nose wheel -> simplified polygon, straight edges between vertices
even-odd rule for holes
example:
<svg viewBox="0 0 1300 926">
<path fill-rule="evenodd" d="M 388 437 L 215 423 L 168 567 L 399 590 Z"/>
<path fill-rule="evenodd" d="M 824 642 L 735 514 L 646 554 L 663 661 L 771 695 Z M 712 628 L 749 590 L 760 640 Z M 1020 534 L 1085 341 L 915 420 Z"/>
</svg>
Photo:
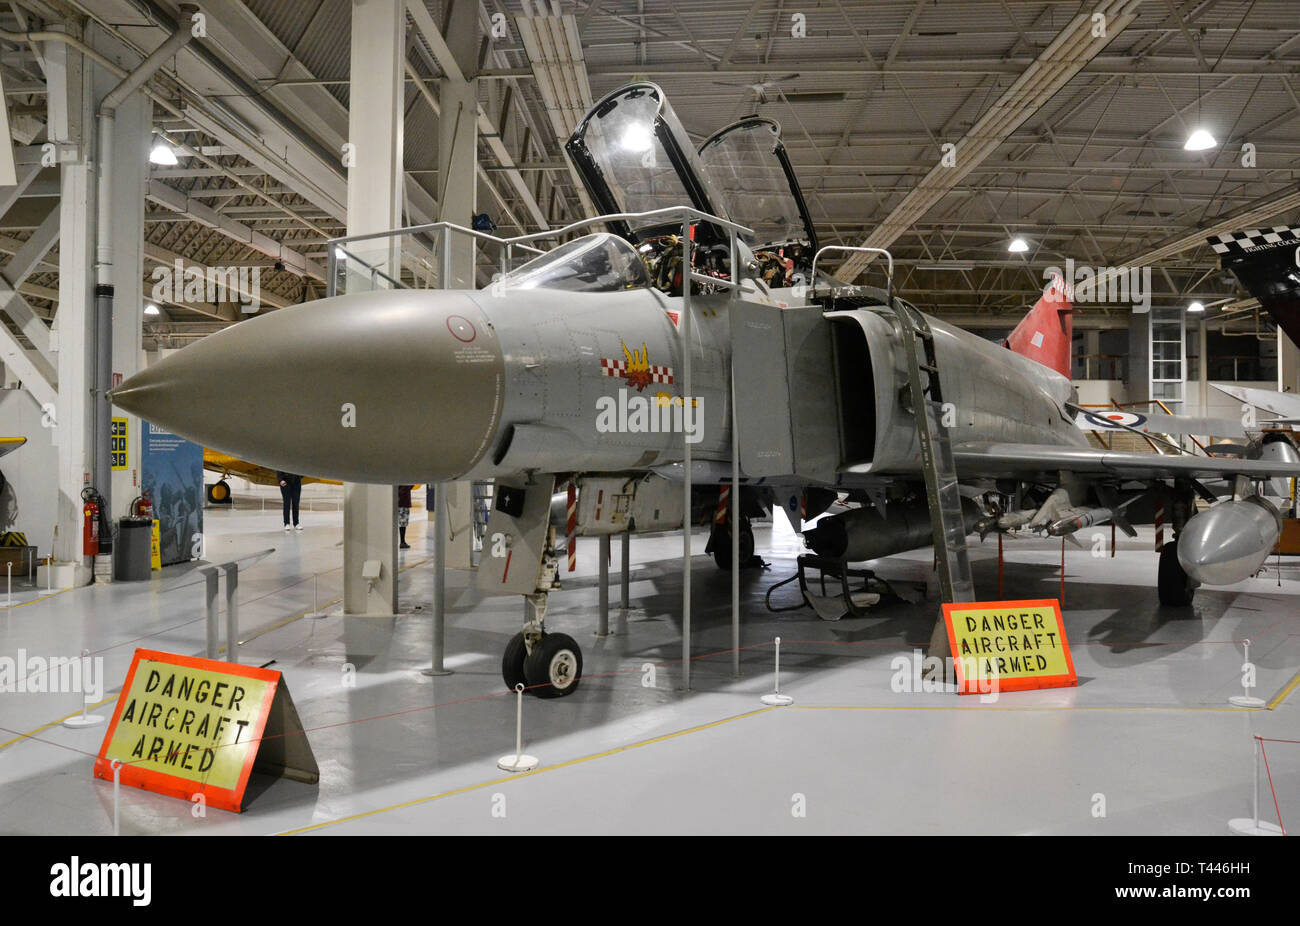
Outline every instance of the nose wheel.
<svg viewBox="0 0 1300 926">
<path fill-rule="evenodd" d="M 580 685 L 583 666 L 582 652 L 576 641 L 571 636 L 561 633 L 544 633 L 529 647 L 525 633 L 521 632 L 513 637 L 507 645 L 502 662 L 502 676 L 508 688 L 513 690 L 517 684 L 524 684 L 527 691 L 541 698 L 557 698 L 572 694 Z"/>
</svg>

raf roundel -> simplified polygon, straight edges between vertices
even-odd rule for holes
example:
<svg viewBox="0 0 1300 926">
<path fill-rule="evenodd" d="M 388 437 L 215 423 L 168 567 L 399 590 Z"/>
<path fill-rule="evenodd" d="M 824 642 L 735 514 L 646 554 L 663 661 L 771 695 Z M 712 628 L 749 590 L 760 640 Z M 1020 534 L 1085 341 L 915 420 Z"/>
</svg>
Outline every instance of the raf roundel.
<svg viewBox="0 0 1300 926">
<path fill-rule="evenodd" d="M 1088 413 L 1086 417 L 1089 423 L 1101 428 L 1113 429 L 1139 427 L 1146 423 L 1147 418 L 1140 414 L 1129 412 L 1111 411 L 1096 413 Z"/>
<path fill-rule="evenodd" d="M 462 316 L 456 315 L 452 315 L 447 320 L 446 324 L 451 334 L 459 340 L 466 343 L 473 341 L 476 337 L 477 333 L 473 324 L 467 319 Z"/>
</svg>

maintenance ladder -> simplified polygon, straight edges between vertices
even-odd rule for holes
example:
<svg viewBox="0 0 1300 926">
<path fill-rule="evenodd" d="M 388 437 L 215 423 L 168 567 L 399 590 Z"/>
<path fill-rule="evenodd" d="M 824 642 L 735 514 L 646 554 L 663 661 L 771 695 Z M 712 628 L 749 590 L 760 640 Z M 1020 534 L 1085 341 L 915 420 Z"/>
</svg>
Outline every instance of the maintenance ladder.
<svg viewBox="0 0 1300 926">
<path fill-rule="evenodd" d="M 913 306 L 892 296 L 892 256 L 882 249 L 829 246 L 818 251 L 817 257 L 830 250 L 857 251 L 884 254 L 888 262 L 887 307 L 894 317 L 905 347 L 909 379 L 909 393 L 918 435 L 941 594 L 945 603 L 975 601 L 975 596 L 958 481 L 948 429 L 944 422 L 945 406 L 933 332 L 923 314 Z M 940 618 L 934 627 L 929 654 L 941 658 L 948 655 L 949 649 L 944 620 Z M 813 277 L 816 281 L 816 256 L 813 265 Z M 833 291 L 828 303 L 834 305 Z"/>
</svg>

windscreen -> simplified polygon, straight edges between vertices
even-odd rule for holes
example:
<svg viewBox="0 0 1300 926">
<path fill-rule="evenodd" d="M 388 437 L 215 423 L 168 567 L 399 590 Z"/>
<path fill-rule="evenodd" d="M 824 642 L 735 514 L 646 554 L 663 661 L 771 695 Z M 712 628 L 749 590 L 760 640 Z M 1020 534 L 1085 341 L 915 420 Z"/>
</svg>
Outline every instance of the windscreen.
<svg viewBox="0 0 1300 926">
<path fill-rule="evenodd" d="M 788 165 L 780 139 L 780 126 L 770 119 L 754 118 L 744 120 L 717 133 L 701 146 L 699 155 L 732 220 L 755 230 L 755 236 L 745 236 L 754 247 L 769 247 L 799 242 L 811 246 L 816 243 L 791 174 L 787 173 Z"/>
<path fill-rule="evenodd" d="M 645 266 L 635 249 L 624 239 L 610 233 L 600 233 L 576 239 L 535 258 L 504 277 L 502 282 L 506 287 L 518 289 L 538 288 L 576 292 L 613 292 L 649 286 L 650 282 Z"/>
</svg>

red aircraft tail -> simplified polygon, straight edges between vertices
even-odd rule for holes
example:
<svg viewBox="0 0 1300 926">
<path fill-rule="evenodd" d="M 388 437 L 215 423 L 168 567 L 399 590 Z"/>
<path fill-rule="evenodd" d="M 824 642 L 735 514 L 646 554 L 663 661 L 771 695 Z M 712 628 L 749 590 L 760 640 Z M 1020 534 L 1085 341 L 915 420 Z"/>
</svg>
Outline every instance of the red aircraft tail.
<svg viewBox="0 0 1300 926">
<path fill-rule="evenodd" d="M 1072 318 L 1072 291 L 1060 277 L 1054 277 L 1036 304 L 1002 344 L 1010 350 L 1049 367 L 1067 378 L 1071 378 Z"/>
</svg>

